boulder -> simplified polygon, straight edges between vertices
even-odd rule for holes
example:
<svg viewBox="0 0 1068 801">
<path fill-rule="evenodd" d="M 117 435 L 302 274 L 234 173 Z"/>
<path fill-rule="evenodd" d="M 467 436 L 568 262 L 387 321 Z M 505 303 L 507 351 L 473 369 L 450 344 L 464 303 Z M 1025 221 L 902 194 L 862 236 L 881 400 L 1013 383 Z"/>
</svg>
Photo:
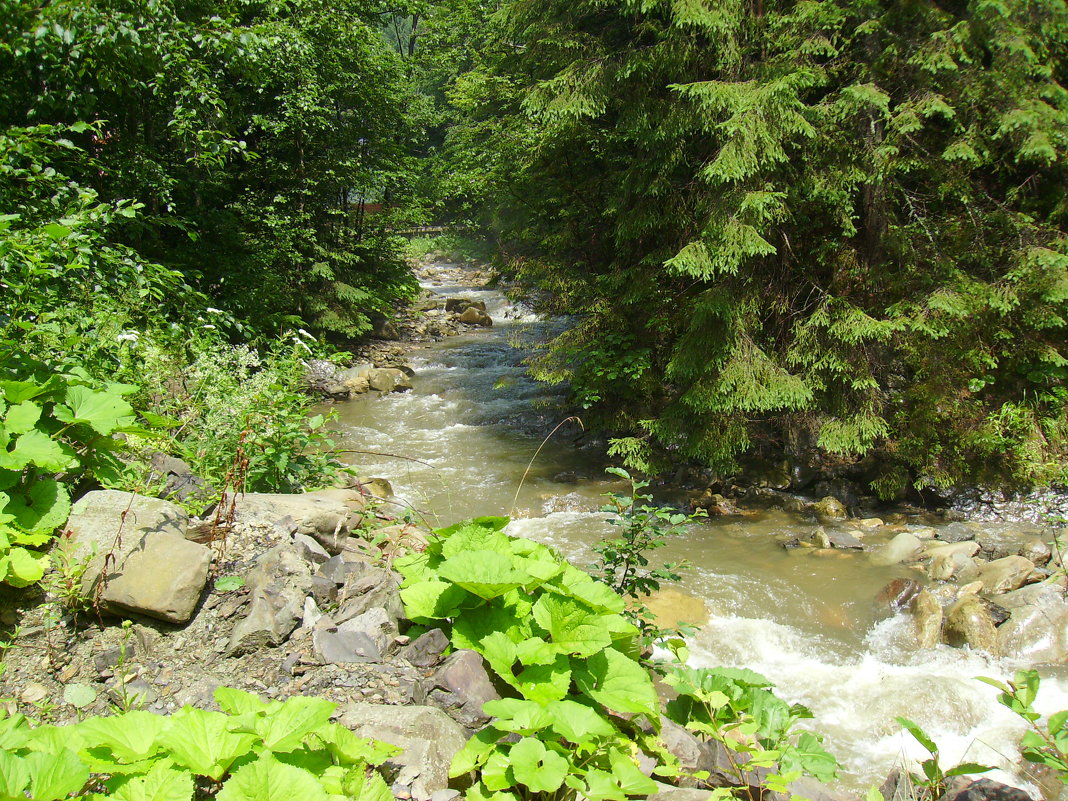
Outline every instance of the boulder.
<svg viewBox="0 0 1068 801">
<path fill-rule="evenodd" d="M 870 558 L 873 565 L 888 566 L 901 563 L 912 559 L 920 550 L 923 544 L 921 540 L 907 532 L 900 532 L 890 542 L 871 553 Z"/>
<path fill-rule="evenodd" d="M 362 493 L 373 496 L 382 500 L 388 500 L 394 497 L 394 494 L 391 483 L 385 478 L 369 478 L 359 480 L 358 486 Z"/>
<path fill-rule="evenodd" d="M 964 541 L 956 543 L 949 543 L 934 541 L 926 543 L 924 547 L 924 555 L 933 558 L 950 555 L 959 554 L 969 557 L 975 556 L 979 551 L 979 544 L 974 541 Z"/>
<path fill-rule="evenodd" d="M 461 313 L 472 308 L 483 312 L 487 311 L 485 301 L 466 298 L 454 297 L 452 298 L 447 298 L 445 302 L 445 310 L 448 312 Z"/>
<path fill-rule="evenodd" d="M 400 651 L 399 655 L 416 667 L 427 668 L 432 667 L 440 662 L 443 653 L 449 645 L 449 640 L 441 629 L 433 629 L 424 633 Z"/>
<path fill-rule="evenodd" d="M 492 318 L 485 312 L 472 307 L 467 309 L 460 313 L 457 319 L 461 323 L 467 325 L 475 325 L 485 327 L 491 327 L 493 324 Z"/>
<path fill-rule="evenodd" d="M 950 606 L 945 614 L 944 635 L 947 643 L 958 647 L 966 645 L 975 650 L 982 650 L 994 656 L 998 655 L 998 635 L 993 618 L 987 605 L 981 597 L 970 594 L 964 596 Z"/>
<path fill-rule="evenodd" d="M 1068 603 L 1061 588 L 1047 584 L 1034 584 L 998 597 L 999 604 L 1010 612 L 1010 618 L 998 628 L 998 645 L 1002 656 L 1030 663 L 1063 663 L 1068 661 Z"/>
<path fill-rule="evenodd" d="M 848 517 L 848 513 L 844 504 L 836 498 L 828 495 L 812 505 L 812 509 L 821 522 L 832 522 L 844 519 Z"/>
<path fill-rule="evenodd" d="M 876 597 L 876 604 L 880 606 L 887 606 L 895 612 L 907 608 L 923 587 L 914 579 L 899 578 L 891 581 L 885 585 Z"/>
<path fill-rule="evenodd" d="M 948 553 L 942 553 L 934 557 L 928 566 L 927 571 L 930 578 L 937 581 L 948 581 L 955 577 L 966 580 L 978 575 L 978 567 L 975 560 L 961 552 L 952 552 Z"/>
<path fill-rule="evenodd" d="M 1013 555 L 994 560 L 980 567 L 978 579 L 982 583 L 984 593 L 995 594 L 1007 592 L 1020 588 L 1028 581 L 1035 568 L 1034 564 L 1029 560 L 1023 557 Z"/>
<path fill-rule="evenodd" d="M 194 474 L 189 464 L 178 458 L 162 453 L 154 453 L 151 459 L 151 468 L 148 480 L 148 484 L 163 484 L 157 493 L 158 497 L 166 499 L 173 498 L 180 503 L 196 495 L 203 497 L 211 491 L 205 481 Z"/>
<path fill-rule="evenodd" d="M 323 616 L 312 631 L 313 647 L 317 658 L 325 664 L 368 663 L 382 662 L 382 653 L 373 640 L 363 631 L 344 630 L 327 617 Z"/>
<path fill-rule="evenodd" d="M 340 604 L 333 616 L 338 623 L 342 623 L 360 615 L 375 607 L 382 607 L 395 621 L 404 617 L 403 605 L 399 596 L 399 581 L 397 576 L 387 569 L 367 566 L 362 572 L 351 575 L 340 594 Z"/>
<path fill-rule="evenodd" d="M 449 656 L 433 676 L 431 692 L 427 696 L 429 701 L 445 710 L 450 716 L 469 729 L 480 728 L 491 719 L 483 710 L 483 705 L 489 701 L 501 698 L 492 684 L 481 657 L 477 652 L 465 649 L 459 649 Z"/>
<path fill-rule="evenodd" d="M 355 489 L 331 489 L 299 494 L 282 494 L 248 493 L 237 496 L 234 502 L 234 519 L 236 523 L 275 526 L 281 525 L 293 533 L 305 534 L 315 539 L 331 554 L 339 553 L 352 530 L 360 525 L 365 517 L 361 512 L 366 502 L 362 494 Z"/>
<path fill-rule="evenodd" d="M 676 588 L 670 587 L 663 587 L 645 600 L 645 604 L 657 625 L 664 628 L 678 627 L 684 624 L 700 627 L 707 623 L 711 615 L 703 598 L 688 594 Z"/>
<path fill-rule="evenodd" d="M 974 540 L 981 529 L 979 525 L 974 523 L 954 522 L 938 529 L 935 536 L 939 541 L 950 543 L 956 543 Z"/>
<path fill-rule="evenodd" d="M 128 555 L 141 545 L 144 536 L 150 533 L 167 534 L 184 539 L 189 518 L 181 508 L 165 500 L 112 490 L 88 492 L 74 504 L 59 541 L 66 558 L 77 561 L 88 560 L 83 576 L 83 592 L 88 596 L 92 596 L 106 557 L 110 568 L 123 563 Z"/>
<path fill-rule="evenodd" d="M 406 391 L 412 387 L 407 375 L 404 371 L 397 368 L 376 368 L 368 371 L 367 378 L 371 390 L 385 393 Z"/>
<path fill-rule="evenodd" d="M 1043 566 L 1049 563 L 1052 557 L 1052 550 L 1049 544 L 1040 537 L 1029 537 L 1018 551 L 1018 555 L 1027 559 L 1037 566 Z"/>
<path fill-rule="evenodd" d="M 925 589 L 919 592 L 913 600 L 912 609 L 914 624 L 914 629 L 919 647 L 925 649 L 933 648 L 940 643 L 944 616 L 942 608 L 935 596 Z"/>
<path fill-rule="evenodd" d="M 234 627 L 226 650 L 229 655 L 237 655 L 281 644 L 304 618 L 305 600 L 311 592 L 312 584 L 311 567 L 297 552 L 294 544 L 285 544 L 269 549 L 256 560 L 255 567 L 245 576 L 250 602 L 246 617 Z"/>
<path fill-rule="evenodd" d="M 950 789 L 941 797 L 941 801 L 1031 801 L 1031 796 L 1023 790 L 988 779 L 979 779 L 979 780 L 967 782 L 958 787 Z"/>
<path fill-rule="evenodd" d="M 171 623 L 184 624 L 191 619 L 204 589 L 213 555 L 209 548 L 168 532 L 153 532 L 143 536 L 140 543 L 128 554 L 114 572 L 108 571 L 106 582 L 100 597 L 106 608 L 112 611 L 139 613 Z"/>
<path fill-rule="evenodd" d="M 372 331 L 371 336 L 377 339 L 389 341 L 396 341 L 400 339 L 400 333 L 395 323 L 383 317 L 377 316 L 372 322 Z"/>
<path fill-rule="evenodd" d="M 394 640 L 399 633 L 396 617 L 389 614 L 384 607 L 372 607 L 365 612 L 344 622 L 337 627 L 338 633 L 356 633 L 364 635 L 373 642 L 380 653 L 385 654 L 394 644 Z"/>
<path fill-rule="evenodd" d="M 848 532 L 832 531 L 826 534 L 830 547 L 837 549 L 858 550 L 862 550 L 864 546 L 862 541 L 858 537 Z"/>
<path fill-rule="evenodd" d="M 466 742 L 466 734 L 462 728 L 439 709 L 425 706 L 389 706 L 360 703 L 351 703 L 343 706 L 337 721 L 354 732 L 358 736 L 388 742 L 402 749 L 401 753 L 387 760 L 383 768 L 392 781 L 399 778 L 402 773 L 410 780 L 409 791 L 414 801 L 430 801 L 432 793 L 448 789 L 448 771 L 453 758 Z"/>
</svg>

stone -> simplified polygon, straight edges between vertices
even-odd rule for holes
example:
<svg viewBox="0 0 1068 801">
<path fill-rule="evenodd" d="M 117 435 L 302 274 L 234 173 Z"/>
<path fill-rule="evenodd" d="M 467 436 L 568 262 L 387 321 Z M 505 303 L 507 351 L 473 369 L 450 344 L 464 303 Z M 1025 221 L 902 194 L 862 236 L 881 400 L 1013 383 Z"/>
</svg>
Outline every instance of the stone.
<svg viewBox="0 0 1068 801">
<path fill-rule="evenodd" d="M 168 501 L 115 490 L 100 490 L 87 493 L 74 504 L 59 541 L 60 547 L 68 559 L 87 562 L 82 581 L 82 591 L 88 597 L 92 596 L 106 558 L 110 553 L 109 567 L 123 563 L 127 555 L 137 548 L 147 533 L 165 533 L 184 539 L 189 516 L 179 507 Z"/>
<path fill-rule="evenodd" d="M 859 794 L 831 788 L 812 777 L 803 776 L 792 781 L 787 785 L 791 799 L 797 797 L 812 801 L 861 801 Z"/>
<path fill-rule="evenodd" d="M 979 596 L 968 594 L 952 604 L 945 613 L 944 636 L 947 643 L 954 646 L 968 646 L 975 650 L 982 650 L 994 656 L 998 656 L 998 636 L 994 621 L 986 604 Z"/>
<path fill-rule="evenodd" d="M 198 495 L 204 497 L 210 490 L 205 481 L 194 474 L 191 465 L 180 459 L 158 451 L 151 458 L 148 484 L 162 485 L 157 493 L 157 497 L 165 499 L 174 498 L 178 503 Z"/>
<path fill-rule="evenodd" d="M 396 324 L 392 321 L 380 316 L 376 316 L 372 323 L 372 329 L 371 336 L 377 339 L 389 341 L 396 341 L 400 339 L 400 334 Z"/>
<path fill-rule="evenodd" d="M 310 580 L 309 592 L 317 605 L 321 607 L 336 603 L 338 596 L 338 583 L 319 575 L 313 575 Z"/>
<path fill-rule="evenodd" d="M 48 689 L 41 684 L 35 682 L 31 682 L 24 688 L 20 694 L 21 700 L 29 704 L 36 704 L 48 697 L 49 693 Z"/>
<path fill-rule="evenodd" d="M 955 543 L 974 540 L 982 528 L 978 525 L 973 523 L 955 522 L 939 528 L 936 533 L 936 538 L 942 542 Z"/>
<path fill-rule="evenodd" d="M 292 524 L 292 532 L 311 536 L 331 554 L 339 553 L 351 531 L 362 523 L 365 501 L 361 493 L 354 489 L 331 489 L 299 494 L 282 494 L 248 493 L 237 496 L 234 507 L 234 521 L 240 523 L 264 524 L 272 526 L 289 517 Z"/>
<path fill-rule="evenodd" d="M 345 584 L 351 577 L 360 575 L 367 567 L 367 563 L 360 561 L 347 561 L 340 555 L 335 555 L 319 566 L 316 575 L 328 580 L 335 584 L 335 596 L 336 594 L 336 587 Z"/>
<path fill-rule="evenodd" d="M 467 309 L 472 308 L 485 312 L 487 307 L 484 301 L 466 298 L 452 297 L 454 298 L 447 298 L 445 302 L 445 308 L 446 312 L 461 313 Z"/>
<path fill-rule="evenodd" d="M 1061 588 L 1046 584 L 1036 584 L 999 596 L 998 604 L 1010 612 L 1010 618 L 998 628 L 998 642 L 1000 653 L 1005 657 L 1023 661 L 1029 664 L 1041 663 L 1060 664 L 1068 661 L 1068 603 Z"/>
<path fill-rule="evenodd" d="M 142 614 L 172 623 L 183 624 L 190 620 L 203 592 L 212 560 L 212 553 L 209 548 L 168 532 L 145 534 L 138 546 L 128 553 L 115 572 L 109 572 L 100 598 L 109 610 Z"/>
<path fill-rule="evenodd" d="M 324 616 L 312 633 L 313 645 L 317 658 L 325 664 L 366 663 L 382 662 L 382 654 L 373 640 L 361 631 L 341 631 L 338 627 L 330 625 L 331 621 Z"/>
<path fill-rule="evenodd" d="M 932 593 L 923 588 L 913 599 L 912 606 L 914 629 L 919 647 L 925 649 L 933 648 L 938 645 L 941 640 L 941 635 L 944 617 L 942 607 Z"/>
<path fill-rule="evenodd" d="M 391 571 L 381 568 L 369 567 L 347 581 L 340 595 L 341 601 L 338 609 L 334 615 L 336 622 L 341 623 L 356 617 L 375 607 L 383 607 L 391 617 L 398 620 L 404 617 L 403 605 L 399 596 L 399 580 Z"/>
<path fill-rule="evenodd" d="M 409 786 L 412 797 L 420 801 L 429 801 L 435 792 L 449 789 L 449 768 L 453 758 L 466 742 L 466 732 L 440 709 L 424 706 L 390 706 L 361 703 L 350 703 L 343 706 L 337 722 L 353 731 L 358 736 L 388 742 L 402 749 L 401 753 L 389 758 L 383 767 L 387 775 L 396 776 L 409 767 L 408 776 L 415 776 Z"/>
<path fill-rule="evenodd" d="M 949 790 L 941 797 L 941 801 L 1031 801 L 1030 795 L 1023 790 L 988 779 L 980 779 L 968 783 L 957 789 Z"/>
<path fill-rule="evenodd" d="M 312 629 L 323 616 L 318 606 L 313 598 L 310 596 L 305 599 L 301 627 L 307 629 Z"/>
<path fill-rule="evenodd" d="M 798 537 L 801 544 L 811 547 L 823 549 L 827 549 L 831 547 L 831 542 L 825 530 L 821 527 L 817 527 L 809 531 L 805 532 Z"/>
<path fill-rule="evenodd" d="M 260 651 L 280 644 L 289 633 L 276 620 L 274 607 L 264 595 L 256 595 L 251 602 L 245 617 L 233 627 L 226 651 L 228 655 L 233 656 Z"/>
<path fill-rule="evenodd" d="M 1023 544 L 1018 552 L 1019 555 L 1027 559 L 1037 566 L 1044 566 L 1048 564 L 1052 557 L 1052 550 L 1049 544 L 1044 541 L 1041 537 L 1031 537 Z"/>
<path fill-rule="evenodd" d="M 952 552 L 950 553 L 941 553 L 932 559 L 927 569 L 928 574 L 931 579 L 938 581 L 948 581 L 956 576 L 960 578 L 970 578 L 978 574 L 978 569 L 975 560 L 961 552 Z"/>
<path fill-rule="evenodd" d="M 964 541 L 956 543 L 935 542 L 928 542 L 924 547 L 924 555 L 932 558 L 949 555 L 962 554 L 968 557 L 974 557 L 979 551 L 979 544 L 974 541 Z"/>
<path fill-rule="evenodd" d="M 367 611 L 340 624 L 337 628 L 339 633 L 359 633 L 365 635 L 374 643 L 381 654 L 385 654 L 394 644 L 394 639 L 399 633 L 396 617 L 392 616 L 382 607 L 372 607 Z"/>
<path fill-rule="evenodd" d="M 493 323 L 492 319 L 486 312 L 473 307 L 469 307 L 459 314 L 458 321 L 463 324 L 470 325 L 475 325 L 485 327 L 492 327 Z"/>
<path fill-rule="evenodd" d="M 920 550 L 922 546 L 922 541 L 911 533 L 901 532 L 894 537 L 890 542 L 871 553 L 870 558 L 873 565 L 888 566 L 898 564 L 912 559 Z"/>
<path fill-rule="evenodd" d="M 994 560 L 980 567 L 978 579 L 982 583 L 984 592 L 991 594 L 997 594 L 1015 590 L 1023 586 L 1029 579 L 1035 567 L 1031 561 L 1023 557 L 1013 555 Z"/>
<path fill-rule="evenodd" d="M 862 541 L 854 535 L 847 532 L 833 531 L 826 534 L 830 547 L 838 549 L 862 550 L 864 546 Z"/>
<path fill-rule="evenodd" d="M 435 673 L 432 680 L 433 689 L 428 695 L 428 700 L 444 709 L 456 720 L 467 728 L 476 729 L 488 722 L 490 718 L 482 709 L 486 702 L 499 699 L 499 695 L 491 683 L 482 658 L 478 653 L 467 649 L 458 649 L 445 660 Z"/>
<path fill-rule="evenodd" d="M 293 542 L 297 546 L 298 552 L 305 560 L 313 564 L 322 565 L 332 557 L 318 541 L 304 534 L 297 533 L 293 535 Z"/>
<path fill-rule="evenodd" d="M 399 655 L 416 667 L 427 668 L 432 667 L 440 661 L 443 653 L 449 645 L 449 640 L 441 629 L 436 628 L 424 633 L 400 651 Z"/>
<path fill-rule="evenodd" d="M 370 389 L 376 391 L 384 393 L 399 392 L 411 389 L 411 384 L 406 373 L 398 368 L 376 368 L 368 371 L 367 378 Z"/>
<path fill-rule="evenodd" d="M 918 581 L 911 579 L 899 578 L 891 581 L 881 589 L 875 600 L 879 606 L 887 606 L 895 612 L 907 608 L 922 588 Z"/>
<path fill-rule="evenodd" d="M 832 496 L 826 496 L 814 504 L 812 508 L 817 517 L 823 522 L 831 522 L 844 519 L 848 517 L 848 513 L 844 504 L 839 500 Z"/>
<path fill-rule="evenodd" d="M 360 490 L 365 494 L 369 494 L 377 498 L 384 500 L 388 500 L 394 497 L 394 494 L 391 483 L 385 478 L 371 478 L 360 480 L 358 485 Z"/>
<path fill-rule="evenodd" d="M 871 518 L 865 518 L 857 520 L 856 524 L 859 528 L 866 529 L 870 529 L 882 527 L 885 523 L 882 519 L 875 517 Z"/>
</svg>

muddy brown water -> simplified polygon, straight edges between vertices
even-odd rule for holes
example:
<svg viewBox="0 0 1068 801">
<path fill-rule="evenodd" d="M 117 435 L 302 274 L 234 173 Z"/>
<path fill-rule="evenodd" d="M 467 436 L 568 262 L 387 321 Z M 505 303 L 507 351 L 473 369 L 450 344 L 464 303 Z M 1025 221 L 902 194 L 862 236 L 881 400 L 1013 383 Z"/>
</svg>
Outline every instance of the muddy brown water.
<svg viewBox="0 0 1068 801">
<path fill-rule="evenodd" d="M 812 520 L 773 509 L 745 519 L 719 519 L 691 527 L 685 537 L 672 542 L 657 555 L 668 560 L 686 559 L 693 565 L 665 605 L 703 606 L 709 619 L 690 641 L 693 666 L 746 666 L 769 677 L 786 700 L 806 704 L 816 717 L 805 725 L 826 735 L 826 744 L 842 764 L 841 786 L 859 791 L 880 782 L 894 764 L 927 755 L 894 720 L 905 715 L 920 724 L 939 744 L 945 768 L 965 760 L 1000 766 L 992 777 L 1027 787 L 1027 776 L 1015 770 L 1021 723 L 995 701 L 995 690 L 975 680 L 976 675 L 1007 679 L 1019 665 L 947 646 L 922 651 L 915 648 L 908 616 L 883 614 L 872 600 L 889 579 L 916 574 L 903 567 L 876 567 L 861 553 L 786 552 L 778 537 L 812 530 Z M 363 474 L 387 477 L 402 500 L 441 526 L 471 516 L 513 514 L 509 532 L 551 544 L 579 566 L 592 562 L 591 546 L 610 529 L 599 509 L 605 492 L 625 490 L 623 483 L 603 473 L 607 461 L 602 450 L 574 446 L 581 429 L 566 422 L 527 468 L 543 437 L 567 416 L 560 391 L 526 378 L 523 360 L 563 323 L 538 320 L 509 305 L 500 293 L 460 284 L 426 283 L 436 294 L 484 299 L 495 326 L 427 345 L 413 354 L 413 391 L 403 394 L 369 395 L 338 405 L 341 447 L 394 455 L 351 454 Z M 1038 706 L 1046 712 L 1068 708 L 1068 680 L 1054 674 L 1046 679 Z M 867 539 L 877 543 L 890 535 L 873 533 Z"/>
</svg>

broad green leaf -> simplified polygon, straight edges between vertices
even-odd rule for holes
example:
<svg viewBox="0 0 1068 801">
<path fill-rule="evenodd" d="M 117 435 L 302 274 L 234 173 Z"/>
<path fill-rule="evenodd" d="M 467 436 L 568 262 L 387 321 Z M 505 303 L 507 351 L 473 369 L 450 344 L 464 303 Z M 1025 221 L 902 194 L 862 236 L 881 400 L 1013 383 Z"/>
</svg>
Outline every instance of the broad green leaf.
<svg viewBox="0 0 1068 801">
<path fill-rule="evenodd" d="M 24 715 L 17 713 L 9 716 L 0 717 L 0 750 L 14 750 L 23 746 L 31 736 L 36 729 L 31 730 L 28 725 L 28 721 Z"/>
<path fill-rule="evenodd" d="M 268 753 L 262 753 L 259 758 L 237 769 L 227 780 L 216 796 L 217 801 L 299 801 L 328 801 L 328 796 L 319 781 L 307 771 L 280 762 Z"/>
<path fill-rule="evenodd" d="M 441 576 L 480 597 L 489 600 L 530 582 L 534 579 L 528 574 L 514 569 L 510 556 L 491 550 L 469 550 L 447 559 L 439 566 L 438 571 Z"/>
<path fill-rule="evenodd" d="M 42 411 L 42 407 L 30 401 L 25 401 L 19 404 L 11 406 L 8 410 L 3 426 L 8 434 L 23 434 L 33 429 L 40 418 Z"/>
<path fill-rule="evenodd" d="M 190 707 L 186 707 L 171 716 L 170 728 L 161 736 L 161 744 L 168 749 L 177 763 L 185 766 L 194 772 L 217 780 L 223 776 L 236 758 L 248 752 L 256 738 L 248 733 L 234 733 L 228 730 L 229 718 L 221 713 L 210 712 Z"/>
<path fill-rule="evenodd" d="M 159 748 L 161 736 L 171 723 L 169 719 L 141 710 L 132 710 L 121 716 L 90 718 L 78 725 L 78 730 L 85 740 L 87 746 L 91 748 L 98 745 L 108 747 L 118 759 L 129 762 L 142 760 L 155 754 Z"/>
<path fill-rule="evenodd" d="M 299 748 L 307 736 L 327 723 L 336 708 L 336 704 L 324 699 L 307 696 L 294 696 L 289 698 L 278 708 L 258 720 L 257 732 L 262 738 L 265 746 L 271 751 L 284 752 Z"/>
<path fill-rule="evenodd" d="M 915 723 L 909 719 L 904 717 L 899 716 L 895 719 L 904 728 L 932 755 L 938 755 L 938 747 L 928 735 Z"/>
<path fill-rule="evenodd" d="M 618 730 L 590 706 L 570 700 L 563 699 L 548 703 L 547 709 L 552 718 L 552 729 L 562 737 L 576 744 L 583 744 L 598 738 L 612 737 L 618 735 Z"/>
<path fill-rule="evenodd" d="M 50 223 L 43 226 L 42 229 L 48 237 L 57 242 L 67 237 L 72 233 L 72 229 L 66 226 L 55 223 Z"/>
<path fill-rule="evenodd" d="M 15 470 L 21 470 L 30 465 L 34 465 L 48 472 L 60 472 L 76 463 L 76 456 L 73 450 L 65 444 L 54 440 L 42 431 L 34 429 L 18 437 L 13 448 L 5 452 L 0 451 L 0 467 Z"/>
<path fill-rule="evenodd" d="M 226 687 L 218 687 L 214 693 L 214 697 L 221 710 L 230 715 L 241 715 L 249 713 L 258 713 L 267 710 L 268 704 L 255 694 L 237 689 Z"/>
<path fill-rule="evenodd" d="M 239 576 L 229 575 L 231 576 L 223 576 L 217 579 L 214 584 L 214 589 L 218 592 L 223 593 L 232 592 L 245 586 L 245 579 Z"/>
<path fill-rule="evenodd" d="M 30 750 L 57 753 L 65 747 L 76 753 L 81 753 L 87 744 L 77 725 L 58 726 L 50 725 L 42 725 L 34 728 L 31 732 L 26 744 Z"/>
<path fill-rule="evenodd" d="M 960 775 L 968 775 L 982 773 L 991 771 L 995 769 L 994 767 L 985 765 L 978 763 L 961 763 L 944 772 L 945 779 Z"/>
<path fill-rule="evenodd" d="M 521 740 L 510 748 L 508 756 L 516 780 L 525 785 L 532 792 L 554 792 L 560 787 L 569 770 L 569 762 L 559 754 L 549 749 L 538 739 L 527 737 Z"/>
<path fill-rule="evenodd" d="M 498 750 L 491 753 L 478 775 L 484 785 L 491 791 L 499 791 L 515 786 L 517 781 L 512 769 L 513 765 L 508 756 Z"/>
<path fill-rule="evenodd" d="M 537 637 L 531 637 L 517 644 L 515 651 L 516 656 L 523 665 L 544 665 L 556 663 L 558 655 L 558 650 L 541 638 Z"/>
<path fill-rule="evenodd" d="M 65 396 L 66 406 L 57 406 L 55 412 L 57 418 L 68 424 L 86 424 L 102 435 L 111 434 L 117 427 L 129 425 L 136 422 L 132 407 L 118 395 L 105 391 L 96 391 L 83 386 L 72 386 L 67 389 Z"/>
<path fill-rule="evenodd" d="M 82 789 L 88 780 L 91 773 L 74 752 L 67 748 L 57 753 L 33 752 L 25 757 L 30 775 L 30 794 L 34 801 L 56 801 Z"/>
<path fill-rule="evenodd" d="M 353 765 L 365 763 L 375 766 L 380 765 L 393 755 L 400 753 L 401 749 L 389 743 L 359 737 L 346 727 L 336 723 L 328 723 L 316 732 L 316 736 L 321 739 L 329 752 L 343 765 Z"/>
<path fill-rule="evenodd" d="M 516 678 L 515 685 L 527 699 L 541 703 L 547 703 L 564 698 L 569 694 L 572 674 L 567 656 L 559 655 L 552 665 L 535 665 L 525 668 Z"/>
<path fill-rule="evenodd" d="M 829 782 L 837 778 L 838 765 L 836 760 L 823 746 L 819 737 L 810 732 L 801 732 L 797 738 L 796 745 L 783 749 L 783 754 L 779 761 L 783 770 L 800 770 L 823 782 Z"/>
<path fill-rule="evenodd" d="M 23 797 L 23 792 L 30 780 L 29 766 L 27 760 L 23 757 L 7 751 L 0 750 L 0 798 L 7 799 L 18 799 Z"/>
<path fill-rule="evenodd" d="M 609 759 L 612 769 L 612 775 L 623 791 L 629 795 L 647 795 L 658 792 L 657 784 L 651 779 L 643 774 L 634 760 L 617 747 L 609 751 Z"/>
<path fill-rule="evenodd" d="M 455 778 L 466 774 L 481 766 L 493 752 L 504 733 L 490 725 L 476 732 L 454 756 L 449 771 L 450 778 Z"/>
<path fill-rule="evenodd" d="M 32 551 L 19 547 L 12 547 L 6 555 L 7 561 L 7 582 L 16 587 L 24 587 L 39 581 L 43 576 L 49 561 L 48 555 Z"/>
<path fill-rule="evenodd" d="M 560 652 L 580 656 L 589 656 L 609 647 L 612 641 L 601 616 L 580 602 L 554 593 L 544 593 L 533 606 L 532 613 L 538 624 L 550 634 L 553 644 Z"/>
<path fill-rule="evenodd" d="M 392 792 L 380 774 L 373 773 L 365 777 L 358 772 L 354 771 L 350 773 L 347 790 L 350 797 L 355 801 L 393 801 L 394 797 Z"/>
<path fill-rule="evenodd" d="M 97 694 L 95 690 L 89 685 L 82 683 L 71 683 L 64 687 L 63 697 L 65 702 L 79 709 L 89 705 L 96 700 Z"/>
<path fill-rule="evenodd" d="M 25 497 L 13 496 L 7 505 L 6 511 L 14 515 L 16 524 L 27 532 L 50 536 L 54 530 L 65 523 L 69 516 L 71 508 L 70 498 L 66 487 L 51 477 L 44 477 L 31 484 Z"/>
<path fill-rule="evenodd" d="M 574 666 L 574 679 L 579 688 L 589 697 L 613 711 L 645 714 L 654 719 L 658 713 L 657 697 L 648 673 L 641 665 L 613 649 L 607 649 Z"/>
<path fill-rule="evenodd" d="M 50 384 L 38 384 L 34 382 L 10 380 L 1 380 L 0 385 L 0 391 L 9 403 L 16 404 L 32 399 L 48 391 Z"/>
<path fill-rule="evenodd" d="M 456 615 L 462 602 L 470 597 L 469 593 L 461 587 L 446 581 L 431 580 L 416 583 L 401 590 L 400 594 L 408 617 L 415 622 L 424 622 L 452 617 Z"/>
<path fill-rule="evenodd" d="M 495 631 L 480 640 L 477 649 L 485 658 L 487 662 L 498 675 L 510 684 L 515 685 L 513 667 L 516 661 L 516 644 L 503 632 Z"/>
<path fill-rule="evenodd" d="M 529 735 L 548 727 L 553 723 L 552 716 L 547 708 L 540 703 L 519 699 L 509 698 L 486 702 L 483 706 L 484 713 L 497 717 L 493 724 L 496 728 L 506 731 L 525 735 Z"/>
<path fill-rule="evenodd" d="M 627 797 L 610 772 L 597 769 L 589 769 L 585 776 L 587 788 L 582 794 L 590 801 L 626 801 Z"/>
<path fill-rule="evenodd" d="M 464 648 L 481 651 L 481 640 L 494 631 L 505 633 L 513 642 L 519 642 L 530 637 L 531 633 L 529 620 L 524 619 L 514 613 L 512 609 L 503 606 L 498 601 L 478 610 L 477 614 L 459 616 L 454 622 L 452 642 L 456 648 Z"/>
<path fill-rule="evenodd" d="M 588 574 L 568 564 L 562 574 L 552 583 L 567 593 L 580 599 L 590 606 L 593 610 L 604 613 L 620 614 L 624 611 L 625 605 L 624 599 L 607 585 L 594 579 Z"/>
<path fill-rule="evenodd" d="M 119 801 L 191 801 L 194 789 L 194 779 L 189 771 L 177 768 L 167 762 L 159 762 L 145 775 L 130 778 L 110 794 L 110 797 Z"/>
</svg>

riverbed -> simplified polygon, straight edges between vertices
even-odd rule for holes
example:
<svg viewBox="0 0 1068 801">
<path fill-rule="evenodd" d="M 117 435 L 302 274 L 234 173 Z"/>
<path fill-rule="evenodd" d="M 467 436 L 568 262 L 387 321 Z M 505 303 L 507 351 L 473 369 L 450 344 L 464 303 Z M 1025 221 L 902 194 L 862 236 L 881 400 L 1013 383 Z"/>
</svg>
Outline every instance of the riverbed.
<svg viewBox="0 0 1068 801">
<path fill-rule="evenodd" d="M 909 617 L 874 600 L 890 579 L 918 576 L 905 566 L 878 567 L 862 552 L 783 549 L 781 538 L 812 531 L 814 520 L 779 509 L 763 509 L 748 517 L 717 518 L 693 526 L 656 555 L 666 560 L 691 562 L 677 589 L 680 606 L 698 604 L 708 619 L 689 642 L 694 666 L 745 666 L 769 677 L 787 701 L 805 703 L 815 714 L 808 726 L 826 736 L 826 745 L 842 763 L 842 787 L 861 791 L 881 781 L 895 764 L 927 755 L 894 719 L 900 715 L 918 722 L 939 744 L 945 768 L 964 760 L 999 766 L 992 778 L 1027 787 L 1029 778 L 1015 768 L 1022 722 L 996 702 L 994 689 L 975 680 L 978 675 L 1007 679 L 1019 665 L 948 645 L 918 651 Z M 593 561 L 591 546 L 612 529 L 600 509 L 605 492 L 624 492 L 625 483 L 603 472 L 609 461 L 599 446 L 586 444 L 580 423 L 569 421 L 561 390 L 528 379 L 523 361 L 565 323 L 540 320 L 512 305 L 498 291 L 437 279 L 424 285 L 444 298 L 460 296 L 484 301 L 495 325 L 420 347 L 410 355 L 415 374 L 411 392 L 364 396 L 338 405 L 341 446 L 358 452 L 350 456 L 363 474 L 389 478 L 404 509 L 439 526 L 477 515 L 511 514 L 510 533 L 551 544 L 579 566 Z M 1054 674 L 1045 681 L 1038 706 L 1046 712 L 1068 708 L 1068 682 Z M 893 533 L 875 530 L 864 543 L 886 541 Z M 904 528 L 931 525 L 918 519 Z"/>
</svg>

